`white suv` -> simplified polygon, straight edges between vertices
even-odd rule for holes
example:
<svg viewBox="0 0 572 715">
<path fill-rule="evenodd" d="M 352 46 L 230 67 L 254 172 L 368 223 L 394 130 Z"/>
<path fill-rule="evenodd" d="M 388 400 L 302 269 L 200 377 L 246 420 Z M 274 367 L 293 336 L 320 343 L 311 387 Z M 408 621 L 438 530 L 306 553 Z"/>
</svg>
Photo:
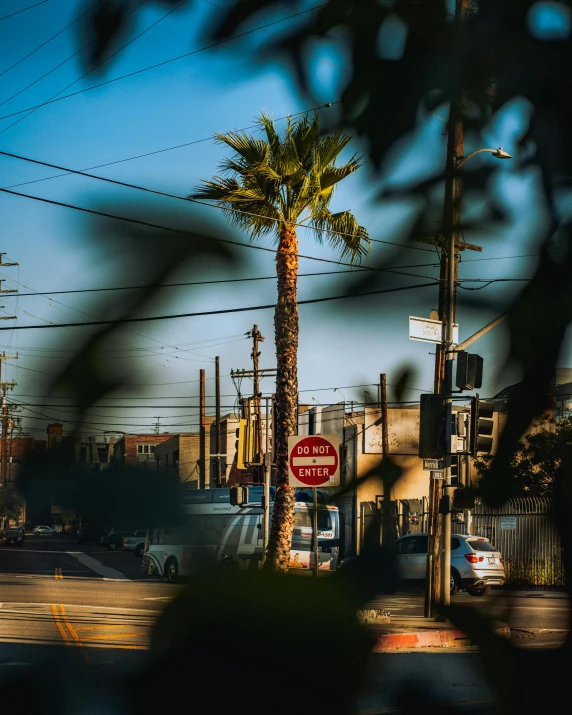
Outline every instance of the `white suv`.
<svg viewBox="0 0 572 715">
<path fill-rule="evenodd" d="M 502 557 L 487 538 L 477 536 L 456 534 L 451 537 L 451 595 L 462 587 L 472 596 L 484 596 L 491 586 L 503 586 L 506 578 Z M 391 545 L 394 550 L 398 575 L 402 580 L 412 582 L 425 580 L 426 574 L 428 539 L 428 534 L 410 534 L 399 539 Z"/>
</svg>

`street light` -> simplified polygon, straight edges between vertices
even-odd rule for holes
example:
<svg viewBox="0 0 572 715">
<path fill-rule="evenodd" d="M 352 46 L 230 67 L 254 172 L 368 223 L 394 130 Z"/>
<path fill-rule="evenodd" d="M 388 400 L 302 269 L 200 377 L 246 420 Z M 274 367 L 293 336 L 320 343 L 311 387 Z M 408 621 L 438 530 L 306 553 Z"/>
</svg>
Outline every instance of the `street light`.
<svg viewBox="0 0 572 715">
<path fill-rule="evenodd" d="M 445 412 L 446 418 L 446 443 L 450 448 L 452 433 L 452 422 L 451 418 L 453 382 L 453 365 L 455 357 L 454 344 L 454 326 L 456 318 L 455 290 L 457 278 L 457 264 L 456 257 L 458 225 L 455 220 L 453 212 L 448 236 L 449 242 L 447 253 L 447 318 L 445 339 L 442 345 L 442 350 L 445 354 L 445 372 L 444 391 L 446 408 Z M 450 499 L 446 499 L 447 504 L 443 514 L 442 543 L 442 550 L 443 558 L 441 568 L 442 573 L 441 602 L 443 606 L 448 606 L 450 602 L 450 589 L 451 518 Z M 497 159 L 512 159 L 511 155 L 500 147 L 496 149 L 483 148 L 478 149 L 465 156 L 458 156 L 454 158 L 454 168 L 459 169 L 471 158 L 480 153 L 490 153 Z M 460 211 L 461 183 L 453 184 L 453 194 L 450 206 L 457 208 L 452 211 Z M 444 486 L 444 497 L 448 497 L 451 484 L 451 470 L 450 463 L 451 455 L 449 455 L 445 472 Z"/>
<path fill-rule="evenodd" d="M 497 149 L 483 148 L 478 149 L 472 152 L 465 156 L 456 157 L 455 162 L 455 167 L 458 169 L 462 167 L 466 162 L 468 160 L 474 156 L 480 153 L 491 153 L 494 158 L 501 159 L 513 159 L 512 155 L 502 149 L 502 147 L 498 147 Z"/>
</svg>

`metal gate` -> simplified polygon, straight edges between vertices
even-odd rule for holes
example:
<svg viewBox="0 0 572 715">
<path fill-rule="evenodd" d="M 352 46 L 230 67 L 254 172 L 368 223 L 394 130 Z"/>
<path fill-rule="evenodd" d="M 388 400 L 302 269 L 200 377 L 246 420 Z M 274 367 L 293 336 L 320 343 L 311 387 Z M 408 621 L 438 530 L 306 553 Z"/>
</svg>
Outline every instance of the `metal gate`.
<svg viewBox="0 0 572 715">
<path fill-rule="evenodd" d="M 487 537 L 502 554 L 507 577 L 507 585 L 514 587 L 558 588 L 564 586 L 565 578 L 560 541 L 552 516 L 553 504 L 551 498 L 531 497 L 523 497 L 510 500 L 500 508 L 492 508 L 477 502 L 472 512 L 472 534 Z M 453 523 L 453 533 L 466 533 L 466 525 L 462 523 Z"/>
</svg>

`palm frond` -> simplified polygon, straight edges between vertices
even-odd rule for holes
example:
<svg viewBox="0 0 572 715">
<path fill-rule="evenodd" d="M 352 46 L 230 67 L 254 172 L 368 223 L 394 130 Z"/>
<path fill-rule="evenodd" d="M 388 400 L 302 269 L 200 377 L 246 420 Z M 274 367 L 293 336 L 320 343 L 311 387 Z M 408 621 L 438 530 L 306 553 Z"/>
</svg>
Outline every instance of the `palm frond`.
<svg viewBox="0 0 572 715">
<path fill-rule="evenodd" d="M 322 172 L 326 167 L 335 162 L 338 156 L 351 140 L 351 136 L 345 135 L 339 130 L 321 139 L 316 149 L 316 164 Z"/>
<path fill-rule="evenodd" d="M 371 243 L 366 229 L 358 224 L 357 220 L 351 212 L 347 211 L 332 213 L 325 207 L 311 219 L 310 223 L 316 230 L 316 238 L 320 243 L 324 240 L 336 249 L 341 249 L 341 259 L 349 258 L 352 263 L 357 263 L 368 254 L 371 247 Z"/>
<path fill-rule="evenodd" d="M 272 155 L 279 153 L 281 144 L 280 138 L 274 126 L 274 121 L 269 115 L 263 112 L 257 121 L 257 124 L 265 131 L 269 148 Z"/>
<path fill-rule="evenodd" d="M 248 164 L 258 163 L 266 161 L 269 151 L 269 146 L 265 141 L 257 139 L 245 132 L 229 132 L 225 134 L 214 133 L 214 136 L 217 143 L 224 144 L 231 148 L 237 154 Z"/>
<path fill-rule="evenodd" d="M 294 124 L 291 136 L 292 145 L 301 164 L 309 171 L 313 166 L 319 135 L 319 124 L 317 115 L 315 112 L 312 118 L 307 115 L 305 115 Z"/>
<path fill-rule="evenodd" d="M 340 182 L 348 176 L 353 173 L 362 165 L 360 157 L 353 157 L 347 163 L 340 167 L 332 166 L 326 166 L 320 173 L 319 180 L 321 192 L 323 193 L 334 188 L 336 184 Z"/>
<path fill-rule="evenodd" d="M 197 187 L 194 192 L 187 197 L 191 200 L 196 199 L 204 199 L 213 201 L 223 210 L 229 222 L 247 232 L 253 239 L 268 233 L 277 232 L 279 224 L 284 221 L 281 215 L 274 205 L 268 203 L 266 193 L 256 185 L 250 187 L 239 183 L 233 178 L 227 178 L 215 176 L 212 180 L 202 182 L 202 186 Z"/>
<path fill-rule="evenodd" d="M 257 121 L 263 132 L 262 138 L 256 138 L 244 132 L 231 132 L 224 134 L 215 134 L 215 139 L 231 149 L 233 154 L 222 162 L 221 171 L 225 176 L 215 176 L 195 189 L 189 198 L 213 201 L 226 212 L 227 218 L 234 224 L 247 231 L 252 238 L 271 232 L 278 236 L 284 223 L 297 224 L 303 216 L 317 231 L 316 238 L 341 249 L 343 257 L 359 260 L 370 249 L 367 233 L 350 212 L 331 213 L 329 207 L 336 185 L 360 167 L 361 159 L 356 155 L 340 167 L 334 163 L 351 138 L 339 131 L 329 136 L 320 137 L 318 117 L 316 113 L 293 119 L 287 118 L 285 132 L 278 134 L 270 115 L 262 114 Z"/>
</svg>

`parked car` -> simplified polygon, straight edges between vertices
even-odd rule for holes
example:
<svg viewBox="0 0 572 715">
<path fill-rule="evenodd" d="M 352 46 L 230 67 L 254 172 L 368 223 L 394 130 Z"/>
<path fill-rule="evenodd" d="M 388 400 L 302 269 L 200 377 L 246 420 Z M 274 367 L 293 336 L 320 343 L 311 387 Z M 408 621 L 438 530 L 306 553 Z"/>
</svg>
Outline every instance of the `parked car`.
<svg viewBox="0 0 572 715">
<path fill-rule="evenodd" d="M 23 540 L 25 537 L 25 527 L 22 525 L 15 525 L 17 526 L 8 527 L 11 529 L 15 529 L 19 531 Z"/>
<path fill-rule="evenodd" d="M 146 530 L 135 530 L 132 534 L 124 536 L 123 541 L 123 549 L 127 551 L 133 551 L 136 557 L 139 558 L 143 556 L 146 537 Z"/>
<path fill-rule="evenodd" d="M 451 578 L 450 583 L 451 595 L 462 587 L 472 596 L 484 596 L 491 586 L 503 586 L 506 578 L 502 557 L 486 537 L 456 534 L 451 537 L 451 557 L 450 562 Z M 411 534 L 398 539 L 392 546 L 395 556 L 398 575 L 404 582 L 425 581 L 427 558 L 428 534 Z"/>
<path fill-rule="evenodd" d="M 56 536 L 59 532 L 51 527 L 43 525 L 35 526 L 33 530 L 34 535 L 49 535 Z"/>
<path fill-rule="evenodd" d="M 7 545 L 22 546 L 23 542 L 22 534 L 19 528 L 9 528 L 4 530 L 2 534 L 2 539 L 3 543 Z"/>
<path fill-rule="evenodd" d="M 131 532 L 120 531 L 116 531 L 106 535 L 101 538 L 101 545 L 111 550 L 119 550 L 123 548 L 123 538 Z"/>
</svg>

